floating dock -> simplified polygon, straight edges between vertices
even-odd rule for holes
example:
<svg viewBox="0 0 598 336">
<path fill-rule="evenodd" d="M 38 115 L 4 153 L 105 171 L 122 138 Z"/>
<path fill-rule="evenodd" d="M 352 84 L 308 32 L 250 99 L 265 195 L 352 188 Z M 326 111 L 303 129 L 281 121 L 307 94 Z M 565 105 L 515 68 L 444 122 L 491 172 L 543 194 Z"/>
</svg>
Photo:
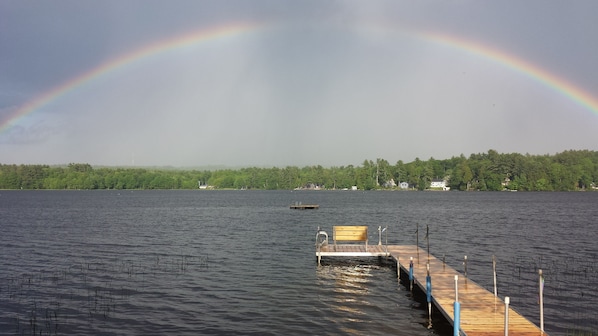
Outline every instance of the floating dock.
<svg viewBox="0 0 598 336">
<path fill-rule="evenodd" d="M 319 209 L 319 205 L 317 204 L 304 204 L 298 203 L 296 204 L 292 204 L 290 205 L 290 209 L 297 209 L 301 210 L 310 209 Z"/>
<path fill-rule="evenodd" d="M 399 277 L 401 269 L 404 273 L 409 274 L 410 262 L 413 261 L 413 283 L 426 293 L 427 264 L 429 264 L 432 292 L 432 301 L 434 305 L 445 317 L 454 326 L 455 276 L 458 276 L 458 300 L 460 304 L 460 324 L 461 335 L 474 336 L 505 336 L 505 302 L 501 299 L 436 258 L 428 254 L 425 250 L 414 245 L 369 245 L 366 252 L 366 244 L 351 244 L 337 245 L 323 244 L 316 247 L 316 255 L 318 262 L 324 257 L 383 257 L 392 258 L 397 264 Z M 508 334 L 521 336 L 548 336 L 540 328 L 509 307 L 508 314 Z"/>
</svg>

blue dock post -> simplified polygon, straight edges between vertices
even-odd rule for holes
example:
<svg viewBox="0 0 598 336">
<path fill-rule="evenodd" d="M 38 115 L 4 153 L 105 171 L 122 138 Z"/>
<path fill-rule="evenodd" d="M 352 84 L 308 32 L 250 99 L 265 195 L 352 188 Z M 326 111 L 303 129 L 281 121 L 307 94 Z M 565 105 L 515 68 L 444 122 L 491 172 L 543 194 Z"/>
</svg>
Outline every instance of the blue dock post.
<svg viewBox="0 0 598 336">
<path fill-rule="evenodd" d="M 460 324 L 460 303 L 457 301 L 455 301 L 454 304 L 454 317 L 453 332 L 453 336 L 459 336 Z"/>
<path fill-rule="evenodd" d="M 414 268 L 413 261 L 413 257 L 410 258 L 409 271 L 410 289 L 411 292 L 413 289 L 413 277 L 414 279 L 413 270 L 413 266 Z"/>
<path fill-rule="evenodd" d="M 455 278 L 455 297 L 454 308 L 453 329 L 453 336 L 459 336 L 460 334 L 460 304 L 458 300 L 458 275 L 455 275 L 454 280 Z"/>
<path fill-rule="evenodd" d="M 432 329 L 432 316 L 431 318 L 432 310 L 432 288 L 430 272 L 430 266 L 428 262 L 427 266 L 426 287 L 427 301 L 428 305 L 429 321 L 428 329 Z"/>
</svg>

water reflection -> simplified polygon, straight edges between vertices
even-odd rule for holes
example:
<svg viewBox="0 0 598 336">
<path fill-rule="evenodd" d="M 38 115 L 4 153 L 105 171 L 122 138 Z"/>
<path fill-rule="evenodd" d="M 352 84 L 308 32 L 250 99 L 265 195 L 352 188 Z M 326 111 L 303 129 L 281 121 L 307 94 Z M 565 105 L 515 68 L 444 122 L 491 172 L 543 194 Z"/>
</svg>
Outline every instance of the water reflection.
<svg viewBox="0 0 598 336">
<path fill-rule="evenodd" d="M 368 265 L 345 265 L 331 265 L 318 267 L 317 272 L 317 277 L 320 288 L 326 288 L 329 292 L 326 300 L 329 307 L 334 313 L 337 322 L 343 321 L 343 323 L 351 322 L 356 323 L 364 322 L 364 318 L 367 313 L 365 309 L 372 305 L 368 297 L 370 290 L 369 286 L 373 276 L 371 272 L 374 266 Z"/>
</svg>

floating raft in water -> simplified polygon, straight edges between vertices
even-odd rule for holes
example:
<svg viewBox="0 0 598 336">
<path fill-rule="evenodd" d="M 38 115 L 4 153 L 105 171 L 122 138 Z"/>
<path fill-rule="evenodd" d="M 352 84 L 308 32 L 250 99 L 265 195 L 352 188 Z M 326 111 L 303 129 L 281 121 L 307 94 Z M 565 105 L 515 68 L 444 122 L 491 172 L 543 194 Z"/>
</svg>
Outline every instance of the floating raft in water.
<svg viewBox="0 0 598 336">
<path fill-rule="evenodd" d="M 292 204 L 290 205 L 290 209 L 298 209 L 302 210 L 307 209 L 319 209 L 319 205 L 315 204 L 303 204 L 297 203 L 299 204 Z"/>
<path fill-rule="evenodd" d="M 324 244 L 317 247 L 316 254 L 318 261 L 323 257 L 390 257 L 397 263 L 399 277 L 401 271 L 405 274 L 410 274 L 410 262 L 413 261 L 413 283 L 426 293 L 427 264 L 429 263 L 432 289 L 432 301 L 434 305 L 445 317 L 454 326 L 455 276 L 458 275 L 458 297 L 460 305 L 460 327 L 461 335 L 474 336 L 505 336 L 505 305 L 504 301 L 454 269 L 432 255 L 428 256 L 426 251 L 414 245 L 371 245 L 367 247 L 363 244 L 354 244 L 332 245 Z M 508 311 L 508 331 L 510 335 L 527 336 L 548 336 L 540 328 L 514 310 L 509 306 Z"/>
</svg>

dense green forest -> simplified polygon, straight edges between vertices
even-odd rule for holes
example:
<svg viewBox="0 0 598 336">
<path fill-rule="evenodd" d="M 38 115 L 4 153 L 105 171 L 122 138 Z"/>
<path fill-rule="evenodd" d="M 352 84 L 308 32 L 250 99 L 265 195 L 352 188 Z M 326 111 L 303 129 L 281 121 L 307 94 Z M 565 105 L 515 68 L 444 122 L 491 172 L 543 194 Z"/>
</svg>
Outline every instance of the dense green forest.
<svg viewBox="0 0 598 336">
<path fill-rule="evenodd" d="M 356 187 L 361 190 L 384 189 L 400 189 L 400 182 L 409 190 L 425 190 L 430 188 L 433 180 L 444 180 L 451 190 L 497 191 L 502 190 L 537 191 L 558 191 L 597 190 L 598 180 L 598 151 L 572 150 L 553 155 L 501 154 L 494 150 L 490 150 L 486 153 L 471 154 L 468 158 L 462 155 L 443 160 L 429 159 L 424 161 L 417 158 L 412 162 L 406 163 L 399 161 L 392 165 L 384 159 L 366 160 L 359 166 L 352 165 L 326 168 L 321 166 L 253 168 L 207 170 L 187 170 L 132 168 L 95 168 L 85 163 L 72 163 L 65 166 L 0 164 L 0 189 L 196 189 L 200 188 L 213 189 L 294 189 L 298 188 L 331 189 L 340 189 Z"/>
</svg>

